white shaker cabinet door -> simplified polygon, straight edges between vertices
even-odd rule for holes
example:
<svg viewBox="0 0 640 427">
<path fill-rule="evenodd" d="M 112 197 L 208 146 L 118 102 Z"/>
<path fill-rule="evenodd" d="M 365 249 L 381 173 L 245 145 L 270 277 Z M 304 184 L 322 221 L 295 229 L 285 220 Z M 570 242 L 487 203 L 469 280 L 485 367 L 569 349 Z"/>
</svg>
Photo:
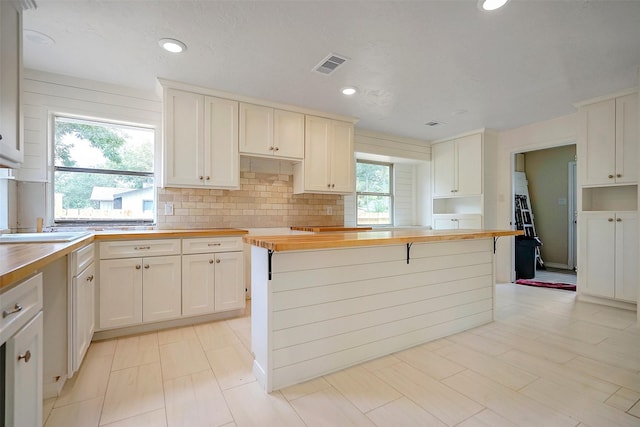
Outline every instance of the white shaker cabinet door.
<svg viewBox="0 0 640 427">
<path fill-rule="evenodd" d="M 142 259 L 143 268 L 143 288 L 142 311 L 142 321 L 149 322 L 172 319 L 181 317 L 181 255 L 174 256 L 150 257 Z"/>
<path fill-rule="evenodd" d="M 433 144 L 432 149 L 432 162 L 434 182 L 433 185 L 433 196 L 450 196 L 455 194 L 455 144 L 452 142 Z"/>
<path fill-rule="evenodd" d="M 616 230 L 615 214 L 611 212 L 587 212 L 582 214 L 579 223 L 582 228 L 580 246 L 582 250 L 578 258 L 579 266 L 579 271 L 583 279 L 584 292 L 591 295 L 610 298 L 614 297 L 615 270 Z"/>
<path fill-rule="evenodd" d="M 204 180 L 204 185 L 217 188 L 240 189 L 240 170 L 238 146 L 238 102 L 224 99 L 206 96 L 204 104 Z"/>
<path fill-rule="evenodd" d="M 615 285 L 615 298 L 620 300 L 637 303 L 638 283 L 638 221 L 636 212 L 616 212 L 616 227 L 615 234 L 616 248 L 615 270 L 616 274 Z"/>
<path fill-rule="evenodd" d="M 459 196 L 478 195 L 482 194 L 482 166 L 483 162 L 482 153 L 482 137 L 479 133 L 458 139 L 456 142 L 456 151 L 457 163 L 455 168 L 457 176 L 456 192 L 455 195 Z"/>
<path fill-rule="evenodd" d="M 182 260 L 182 315 L 187 316 L 213 313 L 215 310 L 214 289 L 214 267 L 216 254 L 212 253 L 183 255 Z"/>
<path fill-rule="evenodd" d="M 134 325 L 142 323 L 142 258 L 131 258 L 127 259 L 100 260 L 100 282 L 99 286 L 100 328 L 104 329 Z"/>
<path fill-rule="evenodd" d="M 244 252 L 228 252 L 215 254 L 215 312 L 245 308 L 244 258 Z"/>
<path fill-rule="evenodd" d="M 32 320 L 6 342 L 6 361 L 5 420 L 7 426 L 42 426 L 43 372 L 43 313 L 39 312 Z"/>
</svg>

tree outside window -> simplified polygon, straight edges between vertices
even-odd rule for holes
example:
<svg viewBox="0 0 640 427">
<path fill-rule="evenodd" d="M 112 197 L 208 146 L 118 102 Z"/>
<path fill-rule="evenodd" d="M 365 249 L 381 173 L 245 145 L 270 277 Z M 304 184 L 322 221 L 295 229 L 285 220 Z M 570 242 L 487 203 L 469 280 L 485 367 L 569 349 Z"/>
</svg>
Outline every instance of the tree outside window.
<svg viewBox="0 0 640 427">
<path fill-rule="evenodd" d="M 392 164 L 363 161 L 358 161 L 356 167 L 356 188 L 357 210 L 357 225 L 393 225 L 393 220 L 392 167 Z"/>
<path fill-rule="evenodd" d="M 154 218 L 155 195 L 153 166 L 154 156 L 154 130 L 149 128 L 57 116 L 54 119 L 54 219 L 56 223 L 77 222 L 152 222 Z"/>
</svg>

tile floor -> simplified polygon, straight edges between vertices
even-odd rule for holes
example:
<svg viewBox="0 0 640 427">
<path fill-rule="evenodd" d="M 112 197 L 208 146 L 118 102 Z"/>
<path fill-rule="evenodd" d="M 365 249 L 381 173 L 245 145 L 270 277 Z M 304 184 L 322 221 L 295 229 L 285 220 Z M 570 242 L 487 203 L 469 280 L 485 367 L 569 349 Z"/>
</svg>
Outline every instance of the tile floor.
<svg viewBox="0 0 640 427">
<path fill-rule="evenodd" d="M 246 317 L 108 341 L 93 343 L 79 373 L 65 385 L 60 397 L 45 401 L 46 427 L 137 426 L 279 426 L 581 426 L 640 426 L 640 332 L 635 313 L 588 303 L 576 302 L 574 292 L 504 284 L 496 287 L 496 322 L 413 348 L 270 394 L 262 392 L 251 372 L 250 339 L 250 317 Z"/>
<path fill-rule="evenodd" d="M 552 282 L 573 284 L 577 284 L 577 277 L 575 272 L 570 270 L 566 270 L 551 268 L 547 268 L 546 270 L 538 269 L 536 270 L 534 279 L 539 281 Z"/>
</svg>

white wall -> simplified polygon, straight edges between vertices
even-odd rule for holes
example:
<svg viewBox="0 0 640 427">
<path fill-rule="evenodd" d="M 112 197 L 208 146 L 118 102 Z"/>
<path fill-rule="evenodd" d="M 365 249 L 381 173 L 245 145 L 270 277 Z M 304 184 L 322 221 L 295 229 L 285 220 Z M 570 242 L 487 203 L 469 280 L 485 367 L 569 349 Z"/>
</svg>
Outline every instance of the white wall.
<svg viewBox="0 0 640 427">
<path fill-rule="evenodd" d="M 499 133 L 498 137 L 497 186 L 497 218 L 496 227 L 502 229 L 512 229 L 512 187 L 513 155 L 517 153 L 577 143 L 577 113 L 573 114 L 550 120 L 536 123 Z M 496 258 L 496 281 L 501 282 L 510 282 L 512 277 L 513 239 L 498 239 Z"/>
<path fill-rule="evenodd" d="M 52 131 L 52 115 L 62 114 L 110 120 L 128 123 L 149 125 L 156 129 L 156 170 L 160 172 L 162 125 L 162 100 L 157 94 L 96 82 L 31 70 L 25 70 L 24 79 L 24 134 L 25 159 L 21 168 L 16 171 L 16 178 L 19 182 L 17 200 L 10 198 L 9 205 L 18 205 L 18 214 L 17 228 L 21 231 L 31 231 L 35 226 L 35 217 L 45 217 L 45 225 L 51 225 L 52 218 L 47 213 L 51 174 L 49 159 L 51 152 L 49 145 L 49 136 Z"/>
</svg>

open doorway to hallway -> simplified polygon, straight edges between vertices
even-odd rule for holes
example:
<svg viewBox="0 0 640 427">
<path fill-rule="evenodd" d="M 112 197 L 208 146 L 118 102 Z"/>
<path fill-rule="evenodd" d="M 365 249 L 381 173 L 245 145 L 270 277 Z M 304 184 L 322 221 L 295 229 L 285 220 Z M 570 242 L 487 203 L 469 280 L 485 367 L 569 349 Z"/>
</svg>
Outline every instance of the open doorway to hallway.
<svg viewBox="0 0 640 427">
<path fill-rule="evenodd" d="M 517 274 L 518 277 L 546 282 L 567 283 L 576 284 L 575 268 L 577 263 L 576 228 L 576 217 L 577 213 L 575 164 L 576 148 L 575 144 L 514 154 L 514 162 L 512 198 L 514 216 L 513 222 L 518 228 L 527 226 L 527 220 L 523 221 L 516 200 L 520 198 L 519 204 L 523 205 L 522 194 L 526 194 L 526 203 L 531 211 L 531 227 L 526 235 L 531 235 L 532 230 L 542 243 L 539 249 L 534 268 L 525 273 L 528 277 Z M 517 273 L 522 257 L 520 253 L 519 261 L 515 266 Z"/>
</svg>

